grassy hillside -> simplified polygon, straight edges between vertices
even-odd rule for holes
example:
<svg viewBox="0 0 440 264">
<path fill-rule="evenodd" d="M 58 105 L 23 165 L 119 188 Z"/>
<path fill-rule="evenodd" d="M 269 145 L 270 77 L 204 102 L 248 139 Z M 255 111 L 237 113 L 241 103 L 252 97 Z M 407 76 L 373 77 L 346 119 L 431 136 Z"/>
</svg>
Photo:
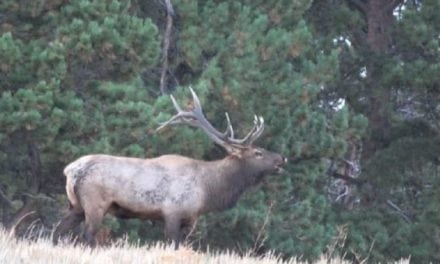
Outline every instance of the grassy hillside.
<svg viewBox="0 0 440 264">
<path fill-rule="evenodd" d="M 230 252 L 216 253 L 200 253 L 188 248 L 182 248 L 177 251 L 168 246 L 161 243 L 149 246 L 140 246 L 130 245 L 123 241 L 119 241 L 108 247 L 101 247 L 93 250 L 88 247 L 82 246 L 75 246 L 65 243 L 53 247 L 49 239 L 41 238 L 35 241 L 14 238 L 2 229 L 0 229 L 0 263 L 16 264 L 17 263 L 55 263 L 60 264 L 83 263 L 103 264 L 122 263 L 165 263 L 169 264 L 176 263 L 258 263 L 264 264 L 274 263 L 305 263 L 294 259 L 282 260 L 273 255 L 269 255 L 262 257 L 239 256 L 235 253 Z M 339 259 L 329 260 L 324 257 L 315 263 L 329 264 L 350 263 Z M 410 263 L 407 261 L 401 261 L 400 263 Z"/>
</svg>

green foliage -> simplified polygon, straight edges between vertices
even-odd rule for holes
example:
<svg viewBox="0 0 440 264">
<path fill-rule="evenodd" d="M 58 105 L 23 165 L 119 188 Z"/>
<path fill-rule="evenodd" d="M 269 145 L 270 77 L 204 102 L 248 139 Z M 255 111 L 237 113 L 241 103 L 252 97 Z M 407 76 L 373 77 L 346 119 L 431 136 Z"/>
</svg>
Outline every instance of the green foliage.
<svg viewBox="0 0 440 264">
<path fill-rule="evenodd" d="M 369 27 L 364 15 L 346 1 L 284 1 L 172 0 L 175 13 L 169 53 L 168 88 L 183 107 L 191 101 L 187 87 L 191 85 L 200 97 L 206 117 L 221 131 L 227 124 L 223 112 L 229 112 L 237 136 L 244 136 L 251 127 L 254 114 L 265 116 L 265 131 L 257 145 L 283 154 L 291 161 L 283 175 L 271 175 L 259 186 L 244 195 L 234 209 L 202 217 L 189 239 L 194 246 L 202 248 L 253 250 L 257 255 L 272 250 L 285 256 L 300 256 L 311 261 L 324 253 L 339 254 L 358 261 L 366 257 L 377 263 L 410 256 L 418 262 L 438 261 L 440 205 L 438 108 L 439 96 L 439 1 L 405 2 L 405 8 L 399 9 L 389 32 L 392 41 L 388 52 L 373 52 L 362 32 Z M 175 111 L 168 96 L 159 96 L 159 81 L 161 46 L 165 20 L 161 1 L 94 0 L 58 1 L 35 0 L 31 3 L 4 0 L 0 4 L 0 218 L 6 225 L 24 208 L 33 208 L 48 227 L 60 217 L 60 208 L 66 204 L 62 170 L 66 164 L 85 154 L 102 153 L 150 158 L 170 152 L 206 160 L 221 158 L 224 154 L 202 131 L 183 126 L 155 131 L 158 125 L 172 116 Z M 331 199 L 328 189 L 334 181 L 328 174 L 333 164 L 346 164 L 356 154 L 360 165 L 352 188 L 353 202 L 349 208 Z M 104 223 L 118 236 L 127 233 L 130 241 L 150 242 L 162 238 L 162 224 L 151 221 L 121 221 L 111 218 Z M 182 86 L 171 87 L 171 79 Z M 353 156 L 355 144 L 361 145 Z"/>
<path fill-rule="evenodd" d="M 213 158 L 221 155 L 205 135 L 200 131 L 189 128 L 167 129 L 158 134 L 154 130 L 160 122 L 169 118 L 174 111 L 168 97 L 151 97 L 152 86 L 145 88 L 140 76 L 142 67 L 154 68 L 160 54 L 157 28 L 151 20 L 133 16 L 131 10 L 136 9 L 126 1 L 90 1 L 82 0 L 56 7 L 60 10 L 47 13 L 36 9 L 34 19 L 41 19 L 45 23 L 27 28 L 39 30 L 36 38 L 19 35 L 17 27 L 3 34 L 0 41 L 2 84 L 1 111 L 2 159 L 9 165 L 2 167 L 3 188 L 10 199 L 22 191 L 32 182 L 41 193 L 63 193 L 61 172 L 63 165 L 82 155 L 96 152 L 141 157 L 150 157 L 173 152 L 197 158 Z M 203 104 L 207 117 L 219 128 L 226 124 L 222 112 L 229 111 L 237 134 L 244 135 L 250 127 L 253 113 L 265 116 L 267 130 L 260 144 L 290 157 L 312 156 L 327 158 L 339 156 L 343 153 L 345 133 L 351 114 L 345 109 L 335 116 L 325 114 L 320 107 L 318 95 L 323 84 L 332 81 L 338 70 L 338 52 L 316 53 L 312 34 L 307 24 L 301 17 L 311 1 L 297 1 L 269 6 L 264 2 L 237 3 L 233 1 L 196 3 L 174 2 L 180 18 L 179 35 L 176 41 L 180 55 L 173 60 L 171 67 L 187 65 L 188 71 L 180 73 L 179 79 L 194 86 Z M 287 255 L 303 255 L 310 259 L 319 256 L 336 229 L 326 222 L 331 209 L 323 194 L 317 191 L 321 185 L 326 163 L 319 159 L 298 164 L 291 164 L 285 176 L 269 178 L 261 190 L 247 194 L 235 209 L 203 218 L 193 238 L 204 246 L 261 250 L 272 248 Z M 119 222 L 110 219 L 107 223 L 117 234 L 128 231 L 130 239 L 157 239 L 162 232 L 155 224 L 141 225 L 139 221 Z M 35 144 L 39 153 L 40 172 L 34 176 L 38 183 L 25 176 L 21 182 L 15 177 L 35 169 L 28 151 Z M 175 93 L 182 105 L 186 105 L 188 93 L 184 88 Z M 28 164 L 14 171 L 20 160 L 26 160 Z M 29 12 L 20 5 L 16 12 Z M 47 34 L 49 26 L 55 34 Z M 10 4 L 2 7 L 11 10 Z M 56 6 L 44 6 L 49 10 Z"/>
<path fill-rule="evenodd" d="M 393 10 L 385 11 L 381 10 L 367 11 L 352 1 L 315 1 L 307 16 L 307 20 L 319 38 L 324 50 L 334 47 L 338 48 L 340 61 L 339 78 L 329 85 L 322 97 L 325 102 L 331 103 L 341 98 L 345 99 L 347 109 L 338 113 L 343 115 L 346 110 L 351 114 L 348 129 L 358 136 L 359 129 L 367 128 L 362 141 L 363 150 L 359 159 L 360 165 L 358 175 L 358 192 L 355 196 L 359 203 L 353 211 L 342 211 L 337 214 L 337 221 L 343 223 L 349 221 L 348 237 L 343 251 L 352 253 L 351 259 L 356 259 L 368 257 L 375 262 L 383 262 L 409 255 L 414 262 L 439 262 L 438 253 L 434 249 L 438 236 L 438 224 L 431 224 L 438 215 L 432 212 L 436 198 L 434 194 L 439 182 L 438 174 L 439 132 L 438 128 L 439 74 L 440 52 L 438 34 L 439 30 L 440 6 L 438 1 L 405 1 Z M 384 34 L 376 36 L 372 24 L 382 29 Z M 372 1 L 360 1 L 368 8 L 373 8 Z M 385 8 L 389 1 L 373 1 L 378 4 Z M 376 22 L 372 22 L 381 11 L 384 17 Z M 381 49 L 375 45 L 381 42 L 389 44 Z M 426 213 L 432 216 L 429 220 L 421 216 Z M 431 228 L 433 232 L 426 232 L 426 228 Z M 342 128 L 346 125 L 337 121 Z M 428 196 L 433 200 L 424 200 Z"/>
<path fill-rule="evenodd" d="M 59 38 L 68 50 L 68 55 L 76 57 L 71 62 L 71 67 L 88 67 L 99 79 L 122 80 L 132 77 L 140 67 L 153 64 L 157 61 L 159 53 L 159 43 L 157 39 L 157 29 L 150 19 L 143 19 L 129 14 L 130 1 L 99 1 L 81 0 L 62 7 L 59 19 L 60 26 L 58 28 Z M 99 71 L 92 70 L 99 67 Z"/>
<path fill-rule="evenodd" d="M 5 1 L 0 6 L 1 14 L 7 14 L 0 30 L 0 160 L 0 190 L 12 204 L 1 211 L 2 219 L 7 225 L 18 209 L 33 200 L 41 207 L 41 217 L 54 219 L 53 214 L 46 217 L 44 205 L 51 206 L 40 194 L 62 194 L 64 181 L 62 173 L 62 166 L 83 154 L 96 152 L 142 155 L 147 147 L 138 141 L 145 139 L 146 123 L 152 125 L 153 103 L 138 78 L 142 67 L 155 64 L 158 59 L 159 42 L 156 26 L 148 19 L 144 19 L 131 15 L 127 7 L 128 1 L 76 1 L 66 5 L 56 2 L 35 1 L 35 5 Z M 122 84 L 105 82 L 107 79 L 122 80 L 127 78 L 131 81 Z"/>
<path fill-rule="evenodd" d="M 191 14 L 190 18 L 182 20 L 179 45 L 182 51 L 179 63 L 184 63 L 199 75 L 195 89 L 199 92 L 209 91 L 208 102 L 202 102 L 208 118 L 220 128 L 225 124 L 224 117 L 219 113 L 228 111 L 235 129 L 239 135 L 244 135 L 250 127 L 253 113 L 263 114 L 266 121 L 266 131 L 259 144 L 293 158 L 303 156 L 334 157 L 343 154 L 344 128 L 348 123 L 349 113 L 341 114 L 333 120 L 333 116 L 326 116 L 319 108 L 318 94 L 323 83 L 331 81 L 338 68 L 337 52 L 315 55 L 312 35 L 304 20 L 299 19 L 291 27 L 273 26 L 268 14 L 254 7 L 258 5 L 226 1 L 219 3 L 208 2 L 189 5 L 185 2 L 176 2 L 176 9 L 183 14 Z M 219 247 L 249 249 L 271 248 L 289 255 L 304 255 L 308 258 L 316 257 L 323 252 L 335 229 L 325 222 L 331 209 L 324 196 L 310 187 L 319 185 L 325 170 L 323 162 L 318 159 L 304 164 L 289 165 L 287 174 L 280 177 L 269 177 L 262 191 L 250 193 L 241 199 L 239 204 L 228 212 L 210 215 L 200 224 L 194 240 Z M 256 241 L 258 232 L 262 232 L 263 245 Z M 292 10 L 295 3 L 288 3 L 285 10 Z M 281 19 L 288 18 L 287 15 L 279 13 Z M 263 224 L 268 213 L 269 223 Z"/>
</svg>

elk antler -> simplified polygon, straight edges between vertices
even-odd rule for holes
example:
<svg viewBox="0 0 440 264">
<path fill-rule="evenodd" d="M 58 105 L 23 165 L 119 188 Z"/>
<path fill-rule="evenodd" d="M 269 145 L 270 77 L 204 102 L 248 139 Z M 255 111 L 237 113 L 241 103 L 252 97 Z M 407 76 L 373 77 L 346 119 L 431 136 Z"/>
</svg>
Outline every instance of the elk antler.
<svg viewBox="0 0 440 264">
<path fill-rule="evenodd" d="M 228 113 L 226 113 L 227 127 L 226 131 L 222 133 L 215 129 L 206 118 L 203 113 L 199 98 L 198 97 L 192 88 L 190 88 L 193 99 L 193 109 L 189 111 L 183 111 L 177 103 L 174 97 L 170 95 L 172 101 L 174 106 L 178 113 L 172 117 L 167 121 L 161 124 L 156 130 L 157 131 L 169 125 L 182 124 L 188 124 L 192 126 L 201 128 L 214 142 L 224 147 L 230 154 L 235 149 L 249 147 L 262 133 L 264 129 L 264 119 L 260 116 L 254 116 L 254 125 L 247 135 L 241 139 L 234 138 L 234 132 Z"/>
</svg>

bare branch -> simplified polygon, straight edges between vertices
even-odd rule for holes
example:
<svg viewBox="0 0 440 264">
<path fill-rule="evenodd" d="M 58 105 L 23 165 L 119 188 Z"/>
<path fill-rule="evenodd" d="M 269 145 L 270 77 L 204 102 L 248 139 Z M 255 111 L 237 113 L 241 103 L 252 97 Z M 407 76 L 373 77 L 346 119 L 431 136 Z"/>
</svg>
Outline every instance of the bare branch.
<svg viewBox="0 0 440 264">
<path fill-rule="evenodd" d="M 162 69 L 160 81 L 160 89 L 162 94 L 166 94 L 167 90 L 166 86 L 167 80 L 168 64 L 169 66 L 168 57 L 168 53 L 170 44 L 171 34 L 173 23 L 174 10 L 172 5 L 171 0 L 164 0 L 166 9 L 166 27 L 164 37 L 162 52 Z"/>
<path fill-rule="evenodd" d="M 361 264 L 367 263 L 368 260 L 371 255 L 372 250 L 374 247 L 376 240 L 377 239 L 373 239 L 372 243 L 371 244 L 367 255 L 364 259 L 359 262 Z"/>
<path fill-rule="evenodd" d="M 270 222 L 270 218 L 272 214 L 272 210 L 274 205 L 275 204 L 271 201 L 268 207 L 265 218 L 259 230 L 255 240 L 254 243 L 254 245 L 251 251 L 252 252 L 257 253 L 259 249 L 261 249 L 263 246 L 267 238 L 267 234 L 264 234 L 267 232 L 266 228 L 267 226 Z"/>
<path fill-rule="evenodd" d="M 395 204 L 390 200 L 387 200 L 386 203 L 389 207 L 396 211 L 407 223 L 412 223 L 411 219 L 406 215 L 402 209 L 401 209 Z"/>
<path fill-rule="evenodd" d="M 10 229 L 9 234 L 12 238 L 13 237 L 16 235 L 16 231 L 19 225 L 28 217 L 34 214 L 36 214 L 36 211 L 30 211 L 19 218 L 13 225 Z"/>
<path fill-rule="evenodd" d="M 344 187 L 344 191 L 337 196 L 335 200 L 335 202 L 337 202 L 348 195 L 349 194 L 349 190 L 348 186 L 345 185 Z"/>
<path fill-rule="evenodd" d="M 175 14 L 173 6 L 170 0 L 164 0 L 166 8 L 167 14 L 167 15 L 171 15 L 173 18 Z"/>
<path fill-rule="evenodd" d="M 358 186 L 360 186 L 367 182 L 366 181 L 355 178 L 345 175 L 336 172 L 332 172 L 331 174 L 330 172 L 330 176 L 335 177 L 333 178 L 341 179 L 347 182 L 348 183 L 354 184 Z"/>
</svg>

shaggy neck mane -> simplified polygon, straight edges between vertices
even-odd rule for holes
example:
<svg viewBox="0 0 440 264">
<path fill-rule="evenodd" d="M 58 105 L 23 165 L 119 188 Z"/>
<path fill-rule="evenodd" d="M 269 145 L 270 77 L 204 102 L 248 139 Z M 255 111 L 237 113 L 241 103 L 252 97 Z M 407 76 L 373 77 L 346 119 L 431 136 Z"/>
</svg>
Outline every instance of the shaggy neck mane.
<svg viewBox="0 0 440 264">
<path fill-rule="evenodd" d="M 263 174 L 257 171 L 247 164 L 245 160 L 233 156 L 229 156 L 221 160 L 209 162 L 209 169 L 205 175 L 203 176 L 206 193 L 205 205 L 203 211 L 207 212 L 214 211 L 221 211 L 233 207 L 245 190 L 261 181 Z"/>
</svg>

